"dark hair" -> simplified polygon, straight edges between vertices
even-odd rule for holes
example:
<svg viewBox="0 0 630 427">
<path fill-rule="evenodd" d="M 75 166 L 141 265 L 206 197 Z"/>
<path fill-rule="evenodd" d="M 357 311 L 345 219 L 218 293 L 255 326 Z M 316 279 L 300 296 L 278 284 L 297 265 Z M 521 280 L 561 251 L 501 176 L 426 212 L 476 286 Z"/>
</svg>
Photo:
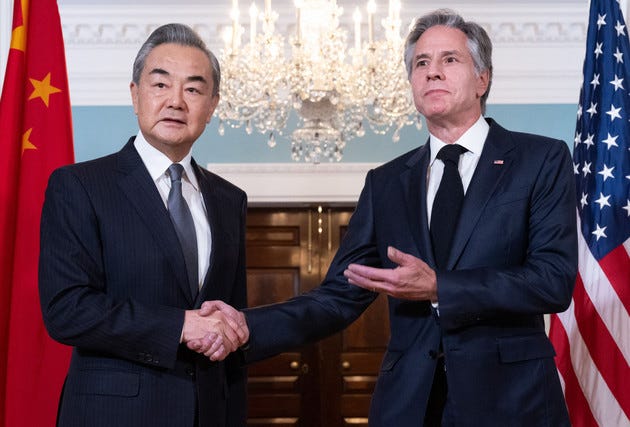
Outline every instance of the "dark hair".
<svg viewBox="0 0 630 427">
<path fill-rule="evenodd" d="M 219 63 L 214 54 L 207 48 L 205 43 L 196 32 L 186 25 L 177 23 L 171 23 L 159 27 L 153 31 L 141 47 L 136 57 L 133 65 L 132 80 L 135 84 L 139 83 L 140 77 L 145 65 L 146 59 L 150 52 L 156 47 L 162 44 L 171 43 L 198 48 L 205 53 L 209 60 L 212 68 L 213 88 L 212 96 L 216 96 L 219 92 L 221 75 Z"/>
<path fill-rule="evenodd" d="M 480 100 L 482 113 L 485 113 L 486 101 L 488 97 L 492 80 L 493 67 L 492 66 L 492 43 L 486 31 L 477 23 L 465 20 L 455 12 L 449 9 L 438 9 L 415 20 L 406 39 L 405 45 L 404 58 L 407 71 L 409 77 L 411 76 L 412 64 L 415 45 L 418 40 L 426 30 L 434 26 L 444 26 L 460 30 L 466 35 L 468 42 L 468 48 L 473 60 L 475 70 L 478 75 L 487 70 L 489 74 L 488 88 Z"/>
</svg>

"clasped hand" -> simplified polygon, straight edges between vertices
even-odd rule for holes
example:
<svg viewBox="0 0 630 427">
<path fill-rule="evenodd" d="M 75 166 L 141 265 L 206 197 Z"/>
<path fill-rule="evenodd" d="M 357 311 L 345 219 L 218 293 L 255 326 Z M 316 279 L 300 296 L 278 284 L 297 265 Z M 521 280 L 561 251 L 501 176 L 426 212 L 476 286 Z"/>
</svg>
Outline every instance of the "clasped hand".
<svg viewBox="0 0 630 427">
<path fill-rule="evenodd" d="M 206 356 L 213 361 L 218 361 L 222 360 L 249 340 L 249 333 L 244 314 L 224 302 L 216 300 L 204 302 L 199 310 L 186 310 L 182 339 L 189 349 Z"/>
</svg>

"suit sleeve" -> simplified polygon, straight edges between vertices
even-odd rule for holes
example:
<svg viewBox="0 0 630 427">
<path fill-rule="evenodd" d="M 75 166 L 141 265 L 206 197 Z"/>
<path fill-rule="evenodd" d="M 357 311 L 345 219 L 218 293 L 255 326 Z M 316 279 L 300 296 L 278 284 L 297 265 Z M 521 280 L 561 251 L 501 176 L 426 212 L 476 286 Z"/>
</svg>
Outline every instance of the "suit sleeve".
<svg viewBox="0 0 630 427">
<path fill-rule="evenodd" d="M 131 298 L 114 298 L 108 290 L 106 269 L 98 220 L 88 193 L 76 175 L 68 169 L 59 169 L 51 175 L 46 193 L 41 220 L 41 241 L 39 267 L 39 282 L 40 300 L 44 322 L 51 337 L 59 342 L 85 350 L 106 354 L 153 366 L 172 367 L 175 362 L 184 316 L 184 310 L 163 305 L 154 305 Z"/>
<path fill-rule="evenodd" d="M 499 214 L 490 209 L 486 221 L 488 230 L 484 244 L 490 247 L 498 242 L 509 238 L 507 229 L 498 230 L 495 221 L 504 220 L 523 222 L 521 235 L 512 238 L 522 241 L 519 249 L 512 249 L 519 262 L 506 262 L 487 260 L 485 266 L 437 272 L 438 294 L 441 324 L 445 329 L 453 329 L 490 320 L 504 319 L 508 321 L 519 317 L 564 311 L 570 303 L 577 270 L 576 205 L 572 163 L 567 145 L 560 141 L 544 145 L 547 149 L 541 151 L 542 160 L 523 165 L 532 169 L 529 174 L 532 178 L 529 184 L 530 191 L 525 212 L 515 211 Z M 501 219 L 495 215 L 504 215 Z"/>
</svg>

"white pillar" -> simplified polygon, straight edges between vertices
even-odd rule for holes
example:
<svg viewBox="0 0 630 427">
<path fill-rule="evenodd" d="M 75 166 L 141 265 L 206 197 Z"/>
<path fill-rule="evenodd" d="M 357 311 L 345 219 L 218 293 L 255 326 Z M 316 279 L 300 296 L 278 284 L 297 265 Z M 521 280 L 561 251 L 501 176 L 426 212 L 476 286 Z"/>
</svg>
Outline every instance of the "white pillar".
<svg viewBox="0 0 630 427">
<path fill-rule="evenodd" d="M 13 17 L 13 0 L 0 0 L 0 81 L 3 82 L 7 61 L 8 54 L 10 47 Z"/>
</svg>

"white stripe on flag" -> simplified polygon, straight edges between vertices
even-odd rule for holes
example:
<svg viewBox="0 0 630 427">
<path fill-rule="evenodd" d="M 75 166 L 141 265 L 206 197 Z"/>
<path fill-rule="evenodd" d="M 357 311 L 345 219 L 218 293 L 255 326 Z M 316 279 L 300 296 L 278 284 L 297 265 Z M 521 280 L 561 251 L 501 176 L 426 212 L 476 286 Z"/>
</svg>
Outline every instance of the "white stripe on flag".
<svg viewBox="0 0 630 427">
<path fill-rule="evenodd" d="M 626 360 L 630 362 L 630 325 L 628 321 L 630 317 L 625 308 L 599 264 L 590 251 L 584 238 L 582 233 L 578 233 L 579 265 L 579 273 L 583 280 L 585 289 L 594 306 Z M 581 229 L 580 219 L 578 214 L 578 230 Z M 628 240 L 624 244 L 627 251 Z"/>
<path fill-rule="evenodd" d="M 590 405 L 592 414 L 600 426 L 605 427 L 611 426 L 620 427 L 630 427 L 630 421 L 626 416 L 600 374 L 594 363 L 578 329 L 574 311 L 574 302 L 565 312 L 558 314 L 558 318 L 564 327 L 570 343 L 571 362 L 582 391 Z"/>
</svg>

